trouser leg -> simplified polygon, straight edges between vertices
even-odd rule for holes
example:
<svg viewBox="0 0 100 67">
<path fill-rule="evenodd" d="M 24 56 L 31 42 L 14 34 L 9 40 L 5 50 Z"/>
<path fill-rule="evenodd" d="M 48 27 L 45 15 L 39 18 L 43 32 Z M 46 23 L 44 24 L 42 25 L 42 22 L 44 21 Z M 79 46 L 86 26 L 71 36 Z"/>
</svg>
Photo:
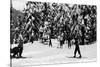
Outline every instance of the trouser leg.
<svg viewBox="0 0 100 67">
<path fill-rule="evenodd" d="M 21 47 L 19 52 L 19 56 L 22 57 L 23 47 Z"/>
<path fill-rule="evenodd" d="M 71 47 L 70 40 L 68 40 L 68 48 L 70 48 Z"/>
<path fill-rule="evenodd" d="M 60 47 L 61 49 L 63 45 L 63 41 L 60 41 Z"/>
<path fill-rule="evenodd" d="M 78 44 L 78 53 L 80 58 L 81 58 L 81 54 L 80 49 Z"/>
<path fill-rule="evenodd" d="M 31 39 L 32 43 L 34 42 L 34 38 L 32 36 L 32 41 Z"/>
<path fill-rule="evenodd" d="M 75 44 L 74 56 L 75 58 L 76 56 L 76 54 L 78 49 L 76 45 Z"/>
</svg>

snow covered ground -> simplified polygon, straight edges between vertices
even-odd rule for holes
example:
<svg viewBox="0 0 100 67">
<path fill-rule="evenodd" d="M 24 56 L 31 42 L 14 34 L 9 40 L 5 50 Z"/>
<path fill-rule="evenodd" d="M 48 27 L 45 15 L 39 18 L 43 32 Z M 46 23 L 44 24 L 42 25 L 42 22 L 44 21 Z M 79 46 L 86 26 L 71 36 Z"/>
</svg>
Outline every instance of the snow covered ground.
<svg viewBox="0 0 100 67">
<path fill-rule="evenodd" d="M 58 42 L 56 40 L 52 40 L 53 46 L 54 47 L 49 47 L 48 45 L 44 45 L 42 44 L 38 41 L 36 41 L 32 44 L 28 43 L 24 45 L 23 55 L 22 53 L 23 58 L 17 58 L 19 59 L 13 58 L 11 64 L 12 62 L 12 67 L 25 67 L 23 66 L 29 67 L 33 65 L 49 64 L 53 64 L 66 63 L 82 62 L 96 61 L 97 57 L 97 47 L 96 43 L 91 45 L 88 45 L 80 46 L 80 50 L 81 50 L 82 57 L 81 59 L 77 58 L 73 58 L 74 50 L 74 45 L 70 48 L 72 49 L 68 49 L 67 44 L 64 45 L 62 49 L 61 48 L 57 48 Z"/>
</svg>

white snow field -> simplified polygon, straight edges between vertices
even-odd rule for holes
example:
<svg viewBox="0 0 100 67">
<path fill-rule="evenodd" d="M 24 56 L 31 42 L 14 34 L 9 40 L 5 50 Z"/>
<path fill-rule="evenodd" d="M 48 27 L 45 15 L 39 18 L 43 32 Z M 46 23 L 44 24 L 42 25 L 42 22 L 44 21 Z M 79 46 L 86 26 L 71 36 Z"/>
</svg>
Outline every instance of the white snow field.
<svg viewBox="0 0 100 67">
<path fill-rule="evenodd" d="M 74 45 L 69 49 L 67 46 L 67 44 L 64 45 L 62 49 L 61 48 L 57 48 L 58 43 L 57 40 L 52 40 L 53 46 L 54 47 L 50 47 L 47 45 L 45 45 L 39 42 L 40 41 L 36 41 L 32 44 L 30 43 L 24 44 L 24 48 L 22 56 L 24 57 L 22 58 L 17 58 L 19 59 L 13 58 L 11 62 L 12 66 L 13 67 L 25 67 L 23 66 L 29 67 L 35 65 L 39 65 L 43 64 L 41 65 L 48 64 L 53 64 L 70 63 L 83 62 L 96 61 L 97 59 L 97 47 L 96 43 L 89 45 L 80 46 L 81 54 L 82 54 L 82 58 L 73 58 L 74 50 L 74 48 L 75 50 Z"/>
</svg>

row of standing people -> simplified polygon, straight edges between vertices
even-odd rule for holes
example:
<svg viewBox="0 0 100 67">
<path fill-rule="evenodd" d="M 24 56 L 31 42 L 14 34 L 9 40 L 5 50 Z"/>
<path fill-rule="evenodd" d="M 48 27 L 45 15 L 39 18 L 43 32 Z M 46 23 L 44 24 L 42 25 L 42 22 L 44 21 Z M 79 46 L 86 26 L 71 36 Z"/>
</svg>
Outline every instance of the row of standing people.
<svg viewBox="0 0 100 67">
<path fill-rule="evenodd" d="M 76 57 L 76 53 L 78 52 L 79 56 L 80 59 L 82 57 L 81 54 L 79 46 L 79 34 L 77 32 L 79 31 L 75 30 L 76 35 L 75 33 L 74 36 L 74 37 L 70 35 L 66 37 L 66 34 L 65 36 L 66 33 L 63 33 L 63 32 L 57 36 L 57 38 L 60 44 L 60 48 L 62 48 L 65 41 L 67 40 L 68 42 L 68 48 L 71 48 L 71 44 L 72 46 L 71 42 L 73 38 L 75 40 L 74 44 L 75 44 L 74 57 Z M 49 32 L 48 36 L 50 36 L 48 38 L 49 42 L 49 46 L 53 47 L 52 46 L 52 44 L 50 32 Z M 40 37 L 42 37 L 44 33 L 43 30 L 40 32 Z M 46 31 L 45 33 L 47 33 Z M 48 29 L 48 31 L 49 31 L 49 30 Z"/>
</svg>

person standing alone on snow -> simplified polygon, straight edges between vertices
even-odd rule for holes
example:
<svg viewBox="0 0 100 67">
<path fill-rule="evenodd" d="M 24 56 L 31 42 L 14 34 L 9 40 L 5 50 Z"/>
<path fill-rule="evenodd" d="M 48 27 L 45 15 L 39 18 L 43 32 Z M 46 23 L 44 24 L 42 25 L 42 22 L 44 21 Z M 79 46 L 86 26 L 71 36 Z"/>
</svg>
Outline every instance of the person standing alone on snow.
<svg viewBox="0 0 100 67">
<path fill-rule="evenodd" d="M 79 41 L 78 34 L 76 34 L 75 39 L 75 45 L 74 56 L 72 57 L 76 58 L 76 54 L 78 51 L 79 57 L 79 58 L 83 57 L 81 55 L 79 44 Z"/>
</svg>

